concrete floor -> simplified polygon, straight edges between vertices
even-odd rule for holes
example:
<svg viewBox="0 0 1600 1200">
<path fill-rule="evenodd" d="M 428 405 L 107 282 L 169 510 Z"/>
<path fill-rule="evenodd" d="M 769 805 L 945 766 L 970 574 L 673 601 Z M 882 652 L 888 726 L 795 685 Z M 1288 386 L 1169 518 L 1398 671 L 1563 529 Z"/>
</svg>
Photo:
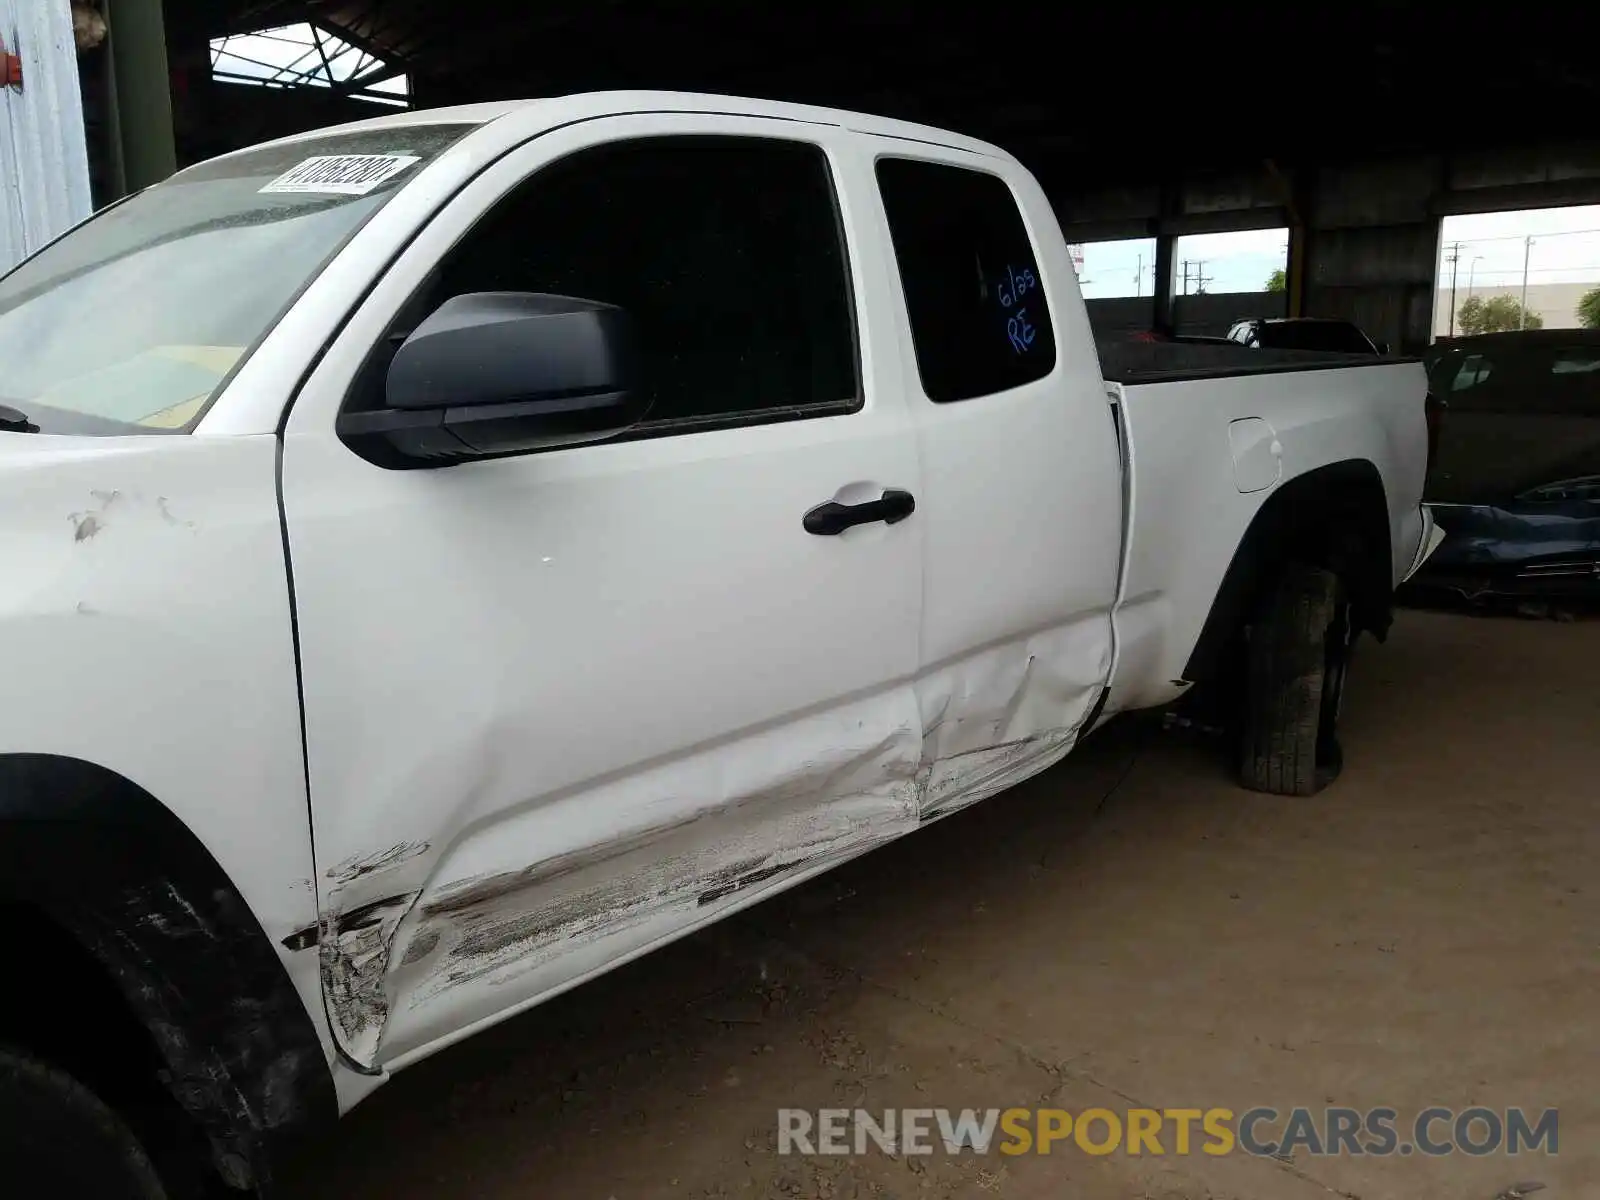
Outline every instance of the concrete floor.
<svg viewBox="0 0 1600 1200">
<path fill-rule="evenodd" d="M 1491 1200 L 1519 1180 L 1546 1184 L 1541 1200 L 1600 1197 L 1600 824 L 1595 818 L 1600 761 L 1600 622 L 1562 624 L 1404 612 L 1387 647 L 1363 642 L 1346 704 L 1346 774 L 1328 793 L 1306 802 L 1254 795 L 1232 787 L 1208 745 L 1181 734 L 1114 724 L 1044 776 L 517 1019 L 395 1078 L 302 1162 L 286 1193 L 304 1200 L 723 1197 L 1034 1197 L 1052 1200 L 1298 1200 L 1322 1197 Z M 1439 1158 L 1090 1157 L 1067 1145 L 1048 1157 L 782 1159 L 773 1152 L 778 1107 L 1281 1107 L 1333 1104 L 1417 1111 L 1429 1105 L 1560 1108 L 1560 1154 Z"/>
</svg>

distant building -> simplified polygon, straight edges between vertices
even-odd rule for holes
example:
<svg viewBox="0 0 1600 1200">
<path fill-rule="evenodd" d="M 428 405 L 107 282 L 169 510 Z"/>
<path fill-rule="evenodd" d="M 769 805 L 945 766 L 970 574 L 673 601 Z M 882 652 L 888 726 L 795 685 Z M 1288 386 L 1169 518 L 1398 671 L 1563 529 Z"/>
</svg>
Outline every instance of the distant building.
<svg viewBox="0 0 1600 1200">
<path fill-rule="evenodd" d="M 1527 289 L 1527 306 L 1530 312 L 1542 316 L 1545 328 L 1572 328 L 1578 326 L 1577 305 L 1582 296 L 1600 284 L 1600 279 L 1581 283 L 1530 283 Z M 1504 295 L 1520 300 L 1523 291 L 1520 284 L 1493 286 L 1477 285 L 1470 290 L 1459 283 L 1454 297 L 1458 315 L 1461 304 L 1471 295 L 1485 299 Z M 1434 310 L 1434 336 L 1450 336 L 1451 293 L 1449 287 L 1438 290 Z M 1461 333 L 1459 323 L 1455 333 Z"/>
</svg>

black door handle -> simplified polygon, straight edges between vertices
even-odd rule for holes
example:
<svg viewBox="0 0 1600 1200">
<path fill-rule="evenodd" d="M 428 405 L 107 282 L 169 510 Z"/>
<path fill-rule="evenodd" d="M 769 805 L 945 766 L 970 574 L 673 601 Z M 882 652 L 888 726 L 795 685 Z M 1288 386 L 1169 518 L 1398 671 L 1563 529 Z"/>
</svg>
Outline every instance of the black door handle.
<svg viewBox="0 0 1600 1200">
<path fill-rule="evenodd" d="M 913 514 L 916 500 L 910 492 L 899 489 L 886 489 L 878 499 L 849 506 L 831 500 L 812 509 L 804 515 L 803 524 L 806 531 L 812 534 L 824 536 L 838 535 L 853 526 L 877 522 L 896 524 Z"/>
</svg>

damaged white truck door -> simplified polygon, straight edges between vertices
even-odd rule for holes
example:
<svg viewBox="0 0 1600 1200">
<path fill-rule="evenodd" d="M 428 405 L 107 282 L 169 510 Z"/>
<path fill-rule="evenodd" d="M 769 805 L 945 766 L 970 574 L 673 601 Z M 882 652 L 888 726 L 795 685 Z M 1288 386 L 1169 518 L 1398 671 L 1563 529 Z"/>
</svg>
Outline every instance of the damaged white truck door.
<svg viewBox="0 0 1600 1200">
<path fill-rule="evenodd" d="M 1030 176 L 1011 165 L 963 151 L 880 140 L 873 169 L 903 287 L 906 317 L 898 323 L 928 498 L 922 510 L 926 578 L 923 649 L 917 689 L 925 736 L 922 817 L 940 816 L 1006 788 L 1068 753 L 1109 678 L 1113 649 L 1112 615 L 1121 555 L 1122 477 L 1115 431 L 1073 271 L 1049 204 Z"/>
<path fill-rule="evenodd" d="M 764 887 L 823 867 L 915 825 L 922 741 L 913 691 L 922 603 L 921 480 L 915 437 L 890 364 L 857 353 L 895 320 L 884 299 L 882 252 L 845 235 L 861 226 L 834 185 L 835 129 L 741 117 L 641 115 L 582 122 L 540 136 L 481 174 L 399 255 L 301 389 L 286 428 L 282 487 L 296 596 L 328 1010 L 344 1052 L 362 1064 L 388 1065 L 562 989 L 751 899 Z M 504 290 L 574 295 L 627 307 L 648 345 L 654 408 L 636 437 L 429 470 L 388 470 L 360 458 L 335 435 L 337 411 L 381 394 L 386 349 L 448 295 Z M 864 260 L 881 275 L 871 288 L 849 266 Z"/>
</svg>

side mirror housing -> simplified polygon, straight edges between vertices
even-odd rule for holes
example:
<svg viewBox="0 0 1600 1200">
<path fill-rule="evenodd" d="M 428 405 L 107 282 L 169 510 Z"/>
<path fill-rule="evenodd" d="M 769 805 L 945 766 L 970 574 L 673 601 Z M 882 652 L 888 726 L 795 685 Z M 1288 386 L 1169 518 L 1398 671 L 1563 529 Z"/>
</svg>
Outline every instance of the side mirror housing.
<svg viewBox="0 0 1600 1200">
<path fill-rule="evenodd" d="M 649 405 L 640 387 L 637 343 L 631 319 L 623 309 L 589 300 L 538 293 L 469 293 L 447 300 L 404 340 L 388 366 L 384 408 L 340 415 L 339 435 L 377 459 L 400 458 L 400 465 L 444 465 L 473 458 L 603 440 L 626 430 L 641 421 Z"/>
<path fill-rule="evenodd" d="M 1375 343 L 1375 348 L 1378 355 L 1382 357 L 1387 357 L 1390 353 L 1390 343 L 1386 341 L 1380 341 Z"/>
</svg>

